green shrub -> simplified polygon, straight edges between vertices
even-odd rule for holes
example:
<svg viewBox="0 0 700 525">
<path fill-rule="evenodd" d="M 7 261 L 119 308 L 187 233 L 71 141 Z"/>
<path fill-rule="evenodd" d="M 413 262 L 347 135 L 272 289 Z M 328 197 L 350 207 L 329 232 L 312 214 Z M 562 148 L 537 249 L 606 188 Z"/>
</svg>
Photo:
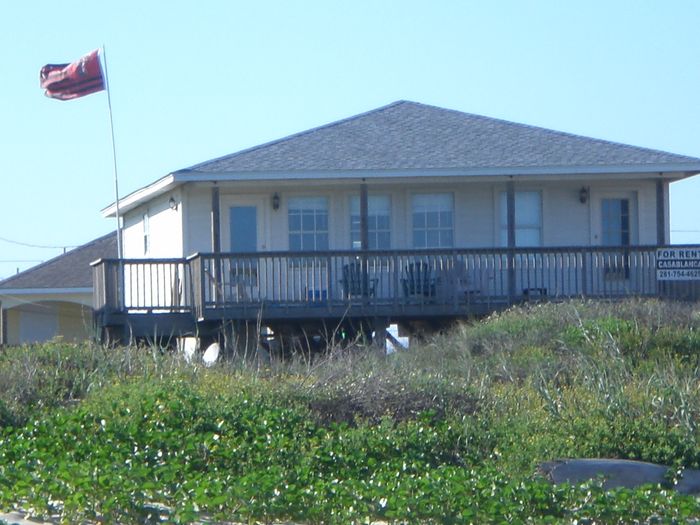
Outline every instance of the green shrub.
<svg viewBox="0 0 700 525">
<path fill-rule="evenodd" d="M 691 359 L 695 362 L 700 356 L 700 331 L 693 328 L 680 328 L 673 326 L 663 326 L 651 336 L 650 347 L 653 352 L 670 353 L 687 359 Z"/>
<path fill-rule="evenodd" d="M 91 391 L 121 379 L 136 376 L 156 377 L 183 369 L 183 362 L 178 355 L 163 354 L 157 349 L 140 347 L 114 348 L 103 347 L 92 344 L 77 344 L 57 342 L 17 347 L 9 347 L 0 352 L 0 400 L 11 414 L 10 421 L 21 423 L 28 420 L 34 412 L 66 405 L 81 400 Z"/>
<path fill-rule="evenodd" d="M 176 355 L 149 348 L 110 349 L 59 344 L 9 349 L 0 355 L 0 467 L 0 508 L 33 510 L 38 515 L 58 514 L 64 522 L 98 521 L 124 523 L 218 521 L 329 523 L 397 522 L 414 523 L 575 523 L 685 522 L 700 515 L 700 501 L 655 487 L 607 492 L 595 481 L 577 487 L 551 485 L 534 474 L 539 462 L 564 457 L 612 457 L 638 459 L 691 468 L 700 468 L 700 377 L 697 357 L 699 318 L 692 305 L 639 300 L 613 304 L 584 301 L 519 307 L 412 344 L 410 350 L 383 358 L 371 351 L 340 348 L 312 361 L 271 362 L 268 368 L 240 360 L 208 369 L 186 364 Z"/>
<path fill-rule="evenodd" d="M 583 350 L 604 351 L 608 353 L 620 353 L 628 355 L 644 355 L 645 343 L 648 339 L 648 332 L 634 321 L 612 317 L 604 317 L 602 318 L 582 321 L 580 325 L 567 327 L 563 334 L 563 341 L 568 348 Z"/>
<path fill-rule="evenodd" d="M 195 379 L 134 380 L 93 393 L 80 407 L 59 410 L 20 429 L 4 431 L 0 445 L 0 505 L 32 508 L 39 514 L 59 513 L 64 521 L 96 520 L 125 523 L 155 522 L 161 514 L 167 522 L 188 523 L 204 515 L 211 519 L 347 523 L 381 519 L 419 523 L 522 522 L 535 516 L 539 522 L 563 523 L 588 519 L 621 524 L 632 517 L 643 521 L 656 515 L 688 517 L 700 511 L 697 500 L 652 489 L 609 493 L 594 484 L 583 487 L 554 487 L 535 477 L 532 470 L 520 471 L 512 468 L 517 446 L 523 456 L 535 452 L 522 439 L 536 427 L 515 411 L 504 413 L 505 403 L 460 420 L 452 418 L 437 420 L 428 413 L 399 423 L 386 418 L 377 424 L 319 426 L 304 409 L 279 406 L 253 383 L 215 395 L 200 378 Z M 537 408 L 538 391 L 532 388 L 526 401 L 518 406 L 533 408 L 535 422 L 553 421 L 545 407 Z M 518 399 L 516 385 L 501 384 L 494 398 Z M 637 440 L 639 435 L 622 433 L 619 437 Z M 569 394 L 562 395 L 563 409 L 567 410 Z M 567 430 L 581 423 L 574 421 Z"/>
</svg>

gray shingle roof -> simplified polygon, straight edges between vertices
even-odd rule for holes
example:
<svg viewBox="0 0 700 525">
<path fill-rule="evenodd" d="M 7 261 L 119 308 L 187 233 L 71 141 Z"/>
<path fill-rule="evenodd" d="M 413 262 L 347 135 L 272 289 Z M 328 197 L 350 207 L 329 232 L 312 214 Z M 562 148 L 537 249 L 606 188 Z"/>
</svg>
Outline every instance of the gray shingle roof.
<svg viewBox="0 0 700 525">
<path fill-rule="evenodd" d="M 698 158 L 617 143 L 406 101 L 399 101 L 368 112 L 196 165 L 184 171 L 213 173 L 271 171 L 358 170 L 527 167 L 630 166 L 700 163 Z"/>
<path fill-rule="evenodd" d="M 117 258 L 117 239 L 116 232 L 112 232 L 61 255 L 4 280 L 0 281 L 0 293 L 5 289 L 92 288 L 92 272 L 90 263 L 100 258 Z"/>
</svg>

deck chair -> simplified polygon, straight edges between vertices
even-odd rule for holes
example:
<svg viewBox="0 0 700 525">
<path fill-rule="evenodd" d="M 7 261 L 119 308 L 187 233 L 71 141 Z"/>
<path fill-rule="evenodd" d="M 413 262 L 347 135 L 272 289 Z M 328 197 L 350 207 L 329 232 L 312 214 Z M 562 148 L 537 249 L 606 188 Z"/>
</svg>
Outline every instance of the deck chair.
<svg viewBox="0 0 700 525">
<path fill-rule="evenodd" d="M 418 262 L 410 263 L 406 266 L 406 271 L 405 276 L 402 280 L 404 291 L 406 297 L 434 297 L 436 293 L 436 282 L 432 274 L 429 264 L 423 260 Z"/>
<path fill-rule="evenodd" d="M 231 261 L 230 276 L 231 298 L 234 302 L 247 302 L 257 299 L 257 291 L 259 286 L 258 279 L 258 273 L 257 264 L 249 261 Z"/>
<path fill-rule="evenodd" d="M 341 283 L 343 290 L 343 294 L 345 298 L 360 297 L 372 297 L 375 295 L 378 279 L 369 277 L 367 269 L 362 267 L 362 263 L 356 262 L 343 265 Z"/>
</svg>

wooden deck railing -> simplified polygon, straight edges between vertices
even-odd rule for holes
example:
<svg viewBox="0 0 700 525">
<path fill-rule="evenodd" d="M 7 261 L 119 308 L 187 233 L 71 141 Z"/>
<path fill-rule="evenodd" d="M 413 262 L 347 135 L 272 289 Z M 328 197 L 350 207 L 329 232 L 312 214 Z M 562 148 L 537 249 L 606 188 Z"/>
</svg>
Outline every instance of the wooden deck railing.
<svg viewBox="0 0 700 525">
<path fill-rule="evenodd" d="M 698 281 L 657 281 L 656 258 L 658 246 L 632 246 L 628 247 L 593 247 L 425 250 L 290 252 L 274 252 L 243 254 L 197 254 L 187 259 L 106 259 L 94 264 L 95 306 L 98 311 L 119 312 L 191 312 L 200 320 L 227 310 L 242 312 L 256 311 L 262 308 L 318 308 L 310 312 L 353 310 L 359 315 L 381 312 L 422 311 L 462 314 L 474 305 L 508 305 L 524 300 L 543 300 L 573 297 L 618 298 L 629 296 L 659 296 L 697 300 Z"/>
<path fill-rule="evenodd" d="M 193 304 L 191 267 L 188 261 L 183 259 L 102 259 L 93 264 L 94 306 L 97 311 L 104 310 L 112 312 L 190 312 Z"/>
</svg>

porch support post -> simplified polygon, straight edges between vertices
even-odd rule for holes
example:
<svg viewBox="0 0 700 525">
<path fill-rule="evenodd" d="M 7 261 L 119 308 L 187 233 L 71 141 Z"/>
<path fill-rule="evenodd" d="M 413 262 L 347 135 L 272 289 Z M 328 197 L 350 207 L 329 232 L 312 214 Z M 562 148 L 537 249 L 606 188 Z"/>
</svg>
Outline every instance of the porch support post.
<svg viewBox="0 0 700 525">
<path fill-rule="evenodd" d="M 656 218 L 657 240 L 657 245 L 664 245 L 667 243 L 666 234 L 666 213 L 665 182 L 661 178 L 656 181 Z"/>
<path fill-rule="evenodd" d="M 515 192 L 513 180 L 509 180 L 506 185 L 507 217 L 507 248 L 515 248 L 516 243 L 515 226 Z"/>
<path fill-rule="evenodd" d="M 374 331 L 374 336 L 372 343 L 377 350 L 379 356 L 385 357 L 387 348 L 387 330 L 389 323 L 387 318 L 375 318 L 372 323 Z"/>
<path fill-rule="evenodd" d="M 219 255 L 221 251 L 220 230 L 220 201 L 219 188 L 216 184 L 212 188 L 211 221 L 212 252 L 215 254 L 211 271 L 213 272 L 214 293 L 214 297 L 217 304 L 221 302 L 223 292 L 221 283 L 223 276 L 221 261 Z"/>
<path fill-rule="evenodd" d="M 365 251 L 369 249 L 368 214 L 368 189 L 364 178 L 360 186 L 360 234 L 361 250 Z"/>
<path fill-rule="evenodd" d="M 516 244 L 515 223 L 515 191 L 514 182 L 511 178 L 506 184 L 507 227 L 508 266 L 508 293 L 510 302 L 513 302 L 515 295 L 516 280 L 515 263 L 515 248 Z"/>
<path fill-rule="evenodd" d="M 6 310 L 2 308 L 2 303 L 0 300 L 0 347 L 6 344 L 7 339 L 6 330 Z"/>
<path fill-rule="evenodd" d="M 220 206 L 219 187 L 215 184 L 212 189 L 211 201 L 211 228 L 212 252 L 217 254 L 221 252 L 220 229 Z"/>
<path fill-rule="evenodd" d="M 368 215 L 368 188 L 364 178 L 360 186 L 360 241 L 362 254 L 361 263 L 361 290 L 363 298 L 368 296 L 368 283 L 369 281 L 367 263 L 367 257 L 366 252 L 369 248 Z"/>
</svg>

